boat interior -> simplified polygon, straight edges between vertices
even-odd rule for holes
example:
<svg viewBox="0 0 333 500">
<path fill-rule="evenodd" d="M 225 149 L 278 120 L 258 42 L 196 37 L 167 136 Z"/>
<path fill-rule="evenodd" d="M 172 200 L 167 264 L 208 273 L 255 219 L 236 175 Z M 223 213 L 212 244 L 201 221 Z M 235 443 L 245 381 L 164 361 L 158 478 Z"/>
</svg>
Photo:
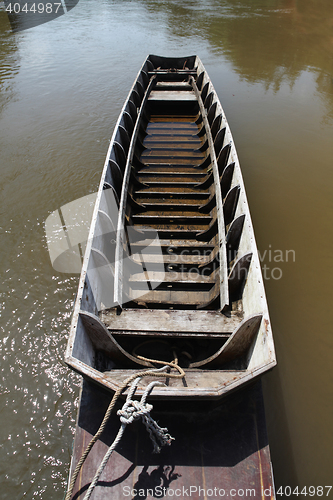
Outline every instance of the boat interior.
<svg viewBox="0 0 333 500">
<path fill-rule="evenodd" d="M 269 325 L 267 309 L 251 222 L 237 157 L 228 125 L 212 84 L 197 57 L 172 59 L 149 55 L 139 74 L 122 111 L 111 143 L 97 200 L 85 263 L 86 269 L 77 311 L 77 329 L 82 329 L 81 344 L 71 345 L 72 355 L 84 359 L 82 343 L 89 344 L 92 352 L 85 361 L 100 373 L 153 365 L 149 362 L 138 359 L 137 354 L 148 358 L 169 361 L 176 359 L 182 367 L 197 370 L 245 371 L 265 361 L 265 356 L 256 345 L 258 336 L 268 334 Z"/>
</svg>

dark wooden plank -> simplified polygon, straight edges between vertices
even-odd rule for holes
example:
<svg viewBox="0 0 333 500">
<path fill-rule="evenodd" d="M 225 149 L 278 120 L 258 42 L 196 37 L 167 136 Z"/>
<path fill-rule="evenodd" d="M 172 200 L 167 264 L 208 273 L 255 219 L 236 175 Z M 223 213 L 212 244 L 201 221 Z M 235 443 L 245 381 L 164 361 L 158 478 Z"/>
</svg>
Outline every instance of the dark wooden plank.
<svg viewBox="0 0 333 500">
<path fill-rule="evenodd" d="M 163 498 L 175 497 L 177 489 L 178 498 L 190 498 L 197 500 L 211 497 L 215 487 L 217 492 L 215 498 L 225 497 L 242 498 L 274 498 L 274 489 L 261 386 L 260 381 L 222 399 L 216 403 L 208 401 L 200 404 L 194 401 L 186 402 L 186 406 L 179 403 L 154 401 L 151 416 L 175 438 L 171 445 L 163 448 L 160 454 L 152 454 L 152 444 L 142 423 L 138 421 L 128 426 L 118 447 L 111 457 L 92 495 L 90 500 L 103 500 L 110 498 L 117 500 L 140 498 L 151 500 L 158 497 L 159 487 L 165 488 Z M 82 388 L 78 418 L 75 435 L 71 468 L 72 472 L 92 436 L 98 429 L 111 398 L 110 393 L 85 381 Z M 113 441 L 119 427 L 119 418 L 114 412 L 101 438 L 93 447 L 76 482 L 72 500 L 82 500 L 97 469 L 106 451 Z"/>
</svg>

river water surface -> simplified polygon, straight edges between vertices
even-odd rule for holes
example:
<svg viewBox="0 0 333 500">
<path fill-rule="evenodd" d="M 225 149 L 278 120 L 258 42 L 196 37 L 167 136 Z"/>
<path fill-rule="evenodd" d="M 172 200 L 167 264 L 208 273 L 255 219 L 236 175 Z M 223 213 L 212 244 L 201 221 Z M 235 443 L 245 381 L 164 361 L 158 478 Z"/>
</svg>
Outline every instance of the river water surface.
<svg viewBox="0 0 333 500">
<path fill-rule="evenodd" d="M 12 34 L 3 3 L 0 7 L 0 194 L 1 317 L 0 330 L 1 381 L 1 453 L 0 457 L 1 495 L 2 500 L 38 499 L 59 500 L 64 496 L 71 453 L 80 381 L 62 362 L 79 275 L 57 273 L 50 264 L 43 224 L 49 214 L 66 203 L 96 191 L 114 123 L 140 66 L 148 53 L 171 56 L 198 54 L 206 67 L 228 117 L 239 154 L 262 262 L 279 366 L 264 378 L 265 405 L 276 487 L 326 486 L 333 481 L 332 278 L 333 93 L 333 2 L 329 0 L 190 0 L 186 2 L 142 0 L 82 0 L 67 14 L 41 26 Z"/>
</svg>

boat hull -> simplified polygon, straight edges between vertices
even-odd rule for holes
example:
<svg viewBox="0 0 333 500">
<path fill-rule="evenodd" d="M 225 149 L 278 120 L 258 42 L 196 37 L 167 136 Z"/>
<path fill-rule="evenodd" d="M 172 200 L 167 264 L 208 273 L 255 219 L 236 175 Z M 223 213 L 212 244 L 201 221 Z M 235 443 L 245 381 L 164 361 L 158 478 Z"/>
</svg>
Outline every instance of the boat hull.
<svg viewBox="0 0 333 500">
<path fill-rule="evenodd" d="M 151 360 L 176 361 L 185 369 L 185 379 L 162 377 L 164 386 L 154 388 L 152 396 L 159 399 L 218 398 L 260 376 L 276 364 L 273 338 L 254 233 L 239 162 L 229 126 L 216 92 L 199 57 L 167 58 L 148 56 L 140 71 L 121 112 L 111 140 L 97 196 L 87 243 L 65 359 L 67 364 L 85 377 L 113 391 L 117 390 L 128 377 L 155 366 Z M 137 391 L 141 394 L 152 379 L 148 376 L 141 380 Z"/>
</svg>

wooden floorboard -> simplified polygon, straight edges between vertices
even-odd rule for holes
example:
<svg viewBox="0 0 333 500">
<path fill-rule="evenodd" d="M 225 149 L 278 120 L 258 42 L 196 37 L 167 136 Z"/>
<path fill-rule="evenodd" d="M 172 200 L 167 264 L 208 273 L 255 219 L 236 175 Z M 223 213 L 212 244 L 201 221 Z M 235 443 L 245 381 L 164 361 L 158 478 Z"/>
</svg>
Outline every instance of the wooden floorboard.
<svg viewBox="0 0 333 500">
<path fill-rule="evenodd" d="M 119 330 L 135 331 L 140 330 L 149 332 L 150 331 L 168 332 L 172 333 L 183 332 L 206 335 L 213 333 L 232 333 L 238 326 L 242 318 L 234 314 L 229 318 L 216 311 L 166 310 L 160 310 L 146 309 L 142 310 L 138 309 L 124 309 L 121 314 L 117 314 L 116 310 L 112 309 L 100 313 L 100 319 L 113 333 Z"/>
<path fill-rule="evenodd" d="M 167 427 L 170 433 L 175 439 L 169 447 L 163 448 L 161 454 L 153 454 L 151 441 L 141 421 L 135 422 L 127 427 L 119 446 L 110 459 L 92 495 L 91 500 L 121 499 L 128 498 L 132 500 L 142 498 L 146 499 L 175 497 L 195 500 L 211 498 L 232 497 L 236 499 L 248 497 L 258 499 L 274 498 L 274 492 L 261 386 L 260 381 L 226 397 L 218 402 L 207 401 L 199 403 L 189 402 L 182 408 L 180 403 L 155 402 L 151 415 L 163 427 Z M 72 470 L 92 437 L 101 422 L 111 397 L 109 393 L 88 382 L 83 384 L 73 451 Z M 105 453 L 112 442 L 119 428 L 119 416 L 113 414 L 102 437 L 93 447 L 76 482 L 72 500 L 82 499 Z"/>
</svg>

